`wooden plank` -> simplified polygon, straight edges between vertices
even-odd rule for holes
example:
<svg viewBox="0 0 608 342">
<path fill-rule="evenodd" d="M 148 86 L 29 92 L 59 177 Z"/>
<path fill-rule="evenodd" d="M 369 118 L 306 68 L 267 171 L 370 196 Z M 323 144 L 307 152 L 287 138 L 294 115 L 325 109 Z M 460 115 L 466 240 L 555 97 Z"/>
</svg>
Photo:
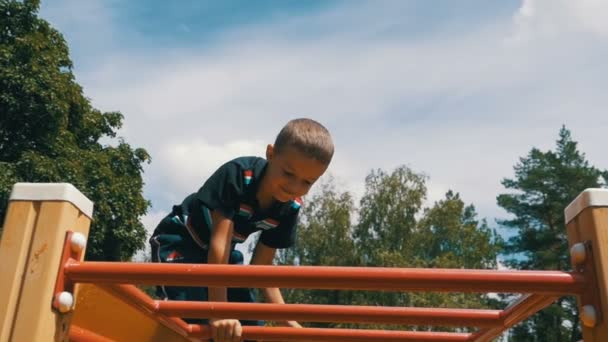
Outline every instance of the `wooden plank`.
<svg viewBox="0 0 608 342">
<path fill-rule="evenodd" d="M 608 323 L 606 318 L 608 314 L 608 221 L 608 202 L 604 204 L 597 201 L 597 200 L 589 205 L 590 201 L 586 200 L 587 204 L 573 202 L 569 209 L 574 208 L 576 205 L 578 209 L 575 217 L 568 217 L 567 228 L 569 246 L 580 243 L 590 242 L 590 245 L 593 257 L 593 264 L 589 263 L 583 266 L 587 268 L 592 267 L 595 274 L 596 284 L 590 284 L 589 289 L 578 299 L 579 313 L 582 312 L 582 305 L 587 304 L 593 305 L 599 314 L 597 324 L 593 327 L 586 326 L 581 322 L 584 341 L 589 342 L 601 342 L 608 341 Z M 590 196 L 590 190 L 586 190 L 587 196 Z"/>
<path fill-rule="evenodd" d="M 67 339 L 71 314 L 61 314 L 54 311 L 51 306 L 54 295 L 54 289 L 63 249 L 66 232 L 70 230 L 88 235 L 90 219 L 71 203 L 58 201 L 50 201 L 41 203 L 39 216 L 34 228 L 34 234 L 30 250 L 18 309 L 15 319 L 12 341 L 62 341 Z"/>
<path fill-rule="evenodd" d="M 0 242 L 0 273 L 2 276 L 2 281 L 0 281 L 0 342 L 9 341 L 18 304 L 18 300 L 23 283 L 23 278 L 27 262 L 27 258 L 39 206 L 33 202 L 29 201 L 15 201 L 9 203 L 4 225 L 2 239 Z"/>
<path fill-rule="evenodd" d="M 156 317 L 154 313 L 148 311 L 141 305 L 134 304 L 135 297 L 129 301 L 113 292 L 93 284 L 81 284 L 73 319 L 73 325 L 89 330 L 114 341 L 191 341 L 187 337 L 162 324 Z"/>
</svg>

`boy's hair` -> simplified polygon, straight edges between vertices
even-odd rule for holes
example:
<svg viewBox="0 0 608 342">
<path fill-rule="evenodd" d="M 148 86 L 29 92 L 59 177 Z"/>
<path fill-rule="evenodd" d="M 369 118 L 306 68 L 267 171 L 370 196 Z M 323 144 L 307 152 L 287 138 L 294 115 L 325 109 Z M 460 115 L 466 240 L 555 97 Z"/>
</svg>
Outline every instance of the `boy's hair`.
<svg viewBox="0 0 608 342">
<path fill-rule="evenodd" d="M 274 148 L 276 153 L 280 153 L 285 147 L 292 146 L 309 157 L 317 160 L 328 165 L 332 158 L 334 151 L 334 146 L 329 131 L 321 124 L 311 119 L 304 118 L 300 118 L 289 121 L 282 129 L 279 133 L 275 141 Z"/>
</svg>

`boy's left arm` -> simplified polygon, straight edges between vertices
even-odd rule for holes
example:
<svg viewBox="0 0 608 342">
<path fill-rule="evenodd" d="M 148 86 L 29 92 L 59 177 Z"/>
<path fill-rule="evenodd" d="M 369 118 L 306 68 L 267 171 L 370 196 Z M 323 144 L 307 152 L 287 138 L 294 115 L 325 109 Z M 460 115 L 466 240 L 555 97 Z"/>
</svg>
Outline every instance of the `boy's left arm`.
<svg viewBox="0 0 608 342">
<path fill-rule="evenodd" d="M 251 260 L 250 264 L 255 265 L 272 265 L 275 255 L 276 249 L 265 245 L 261 242 L 258 242 Z M 283 297 L 279 288 L 274 287 L 272 288 L 261 288 L 266 302 L 270 303 L 285 304 Z M 294 321 L 286 321 L 286 325 L 291 327 L 300 328 L 302 327 L 298 322 Z"/>
</svg>

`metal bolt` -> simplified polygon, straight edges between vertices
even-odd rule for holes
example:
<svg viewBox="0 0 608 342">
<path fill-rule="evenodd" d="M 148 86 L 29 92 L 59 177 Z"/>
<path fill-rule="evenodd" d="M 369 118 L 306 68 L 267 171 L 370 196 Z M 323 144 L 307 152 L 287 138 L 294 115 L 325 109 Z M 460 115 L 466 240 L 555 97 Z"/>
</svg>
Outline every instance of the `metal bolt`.
<svg viewBox="0 0 608 342">
<path fill-rule="evenodd" d="M 71 236 L 71 248 L 73 252 L 78 253 L 85 249 L 87 239 L 86 238 L 83 234 L 78 232 L 74 232 Z"/>
<path fill-rule="evenodd" d="M 591 328 L 595 326 L 597 322 L 597 314 L 595 309 L 594 306 L 590 305 L 586 305 L 582 307 L 582 311 L 580 314 L 580 318 L 584 325 Z"/>
<path fill-rule="evenodd" d="M 64 291 L 56 295 L 55 302 L 56 300 L 56 306 L 61 313 L 66 313 L 72 310 L 74 302 L 74 299 L 72 294 L 66 291 Z"/>
<path fill-rule="evenodd" d="M 570 249 L 570 252 L 572 263 L 576 265 L 582 264 L 585 261 L 586 257 L 586 249 L 584 244 L 582 243 L 577 243 L 573 245 L 572 245 Z"/>
</svg>

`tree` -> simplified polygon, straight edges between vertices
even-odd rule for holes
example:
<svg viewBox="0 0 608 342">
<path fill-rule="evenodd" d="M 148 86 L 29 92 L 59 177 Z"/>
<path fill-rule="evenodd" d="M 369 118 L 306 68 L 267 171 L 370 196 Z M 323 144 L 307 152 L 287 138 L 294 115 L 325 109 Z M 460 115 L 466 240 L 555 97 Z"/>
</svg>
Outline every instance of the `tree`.
<svg viewBox="0 0 608 342">
<path fill-rule="evenodd" d="M 413 171 L 405 166 L 401 166 L 389 174 L 379 170 L 371 173 L 366 180 L 366 192 L 361 201 L 359 222 L 355 230 L 357 252 L 362 258 L 364 266 L 436 268 L 495 268 L 500 242 L 498 235 L 487 227 L 485 221 L 478 221 L 474 207 L 465 205 L 458 194 L 448 191 L 443 199 L 435 203 L 429 208 L 422 208 L 426 197 L 426 177 Z M 378 305 L 391 306 L 443 307 L 488 308 L 497 304 L 484 294 L 407 293 L 377 293 L 367 292 L 364 301 Z M 417 327 L 418 330 L 430 330 L 430 327 Z M 431 330 L 453 330 L 444 327 Z"/>
<path fill-rule="evenodd" d="M 403 166 L 388 174 L 381 170 L 372 171 L 365 179 L 366 191 L 361 200 L 359 212 L 360 216 L 358 224 L 355 228 L 354 235 L 356 242 L 357 249 L 361 256 L 363 265 L 370 266 L 392 266 L 403 265 L 405 260 L 413 260 L 415 252 L 411 237 L 416 228 L 416 215 L 421 209 L 426 196 L 426 176 L 414 173 L 410 168 Z"/>
<path fill-rule="evenodd" d="M 307 199 L 303 205 L 298 228 L 298 237 L 296 241 L 296 245 L 292 248 L 281 250 L 278 257 L 278 264 L 350 266 L 356 263 L 354 259 L 354 244 L 351 237 L 352 217 L 354 210 L 354 205 L 352 197 L 348 192 L 337 192 L 333 179 L 331 179 L 320 185 L 320 189 L 311 199 Z M 285 297 L 288 302 L 303 303 L 329 304 L 348 303 L 352 300 L 352 292 L 333 290 L 296 290 L 284 289 Z M 327 326 L 327 324 L 311 324 L 311 326 Z"/>
<path fill-rule="evenodd" d="M 458 193 L 454 194 L 451 190 L 446 193 L 445 198 L 435 203 L 431 208 L 425 209 L 424 213 L 418 223 L 416 231 L 413 235 L 413 244 L 416 248 L 415 264 L 425 268 L 433 267 L 479 269 L 491 269 L 496 268 L 496 259 L 502 241 L 497 233 L 489 228 L 485 220 L 479 221 L 473 205 L 465 205 Z"/>
<path fill-rule="evenodd" d="M 578 151 L 577 142 L 573 141 L 569 130 L 562 126 L 556 145 L 556 150 L 544 152 L 534 148 L 514 166 L 515 179 L 503 179 L 502 185 L 513 192 L 498 195 L 497 200 L 499 205 L 515 217 L 498 222 L 504 226 L 517 232 L 505 245 L 504 252 L 511 257 L 505 261 L 512 268 L 526 269 L 571 270 L 569 256 L 564 214 L 565 207 L 585 188 L 605 186 L 608 179 L 608 171 L 590 166 L 583 153 Z M 515 340 L 527 341 L 546 340 L 563 341 L 568 340 L 577 341 L 581 338 L 576 304 L 573 298 L 562 298 L 555 304 L 533 316 L 530 321 L 515 328 L 513 334 Z"/>
<path fill-rule="evenodd" d="M 320 193 L 307 201 L 299 231 L 297 248 L 283 252 L 281 261 L 288 264 L 365 266 L 372 267 L 452 267 L 495 268 L 499 242 L 496 234 L 487 227 L 485 221 L 479 222 L 473 206 L 466 206 L 459 196 L 450 191 L 446 197 L 429 208 L 423 209 L 426 192 L 426 177 L 403 166 L 389 174 L 381 170 L 374 170 L 366 177 L 366 191 L 361 200 L 358 215 L 354 214 L 351 194 L 336 192 L 334 186 L 324 186 Z M 458 307 L 479 308 L 493 306 L 489 299 L 479 294 L 430 294 L 365 291 L 287 291 L 287 300 L 293 302 L 356 305 Z M 404 327 L 384 325 L 369 325 L 374 328 L 391 329 Z M 350 327 L 353 324 L 335 324 L 329 326 Z M 359 222 L 350 222 L 356 215 Z M 429 330 L 429 327 L 417 327 L 422 330 Z"/>
<path fill-rule="evenodd" d="M 101 145 L 100 139 L 116 138 L 116 132 L 122 125 L 123 115 L 118 112 L 102 112 L 93 108 L 74 78 L 67 45 L 62 35 L 43 20 L 38 17 L 39 1 L 0 1 L 0 221 L 4 219 L 8 197 L 12 186 L 16 182 L 68 182 L 74 185 L 95 203 L 94 216 L 87 249 L 87 258 L 94 260 L 125 260 L 144 244 L 145 230 L 138 218 L 145 214 L 149 204 L 142 196 L 142 164 L 151 160 L 145 149 L 133 148 L 122 139 L 112 140 L 115 146 Z"/>
<path fill-rule="evenodd" d="M 485 220 L 478 220 L 474 205 L 466 205 L 458 193 L 450 191 L 446 193 L 444 198 L 434 203 L 433 207 L 425 209 L 412 236 L 412 243 L 415 255 L 412 263 L 412 267 L 436 268 L 494 269 L 497 265 L 497 257 L 502 241 L 499 235 L 493 230 L 489 228 Z M 485 309 L 489 308 L 496 309 L 501 306 L 499 301 L 494 297 L 479 293 L 428 293 L 424 294 L 414 293 L 411 299 L 413 306 Z"/>
</svg>

